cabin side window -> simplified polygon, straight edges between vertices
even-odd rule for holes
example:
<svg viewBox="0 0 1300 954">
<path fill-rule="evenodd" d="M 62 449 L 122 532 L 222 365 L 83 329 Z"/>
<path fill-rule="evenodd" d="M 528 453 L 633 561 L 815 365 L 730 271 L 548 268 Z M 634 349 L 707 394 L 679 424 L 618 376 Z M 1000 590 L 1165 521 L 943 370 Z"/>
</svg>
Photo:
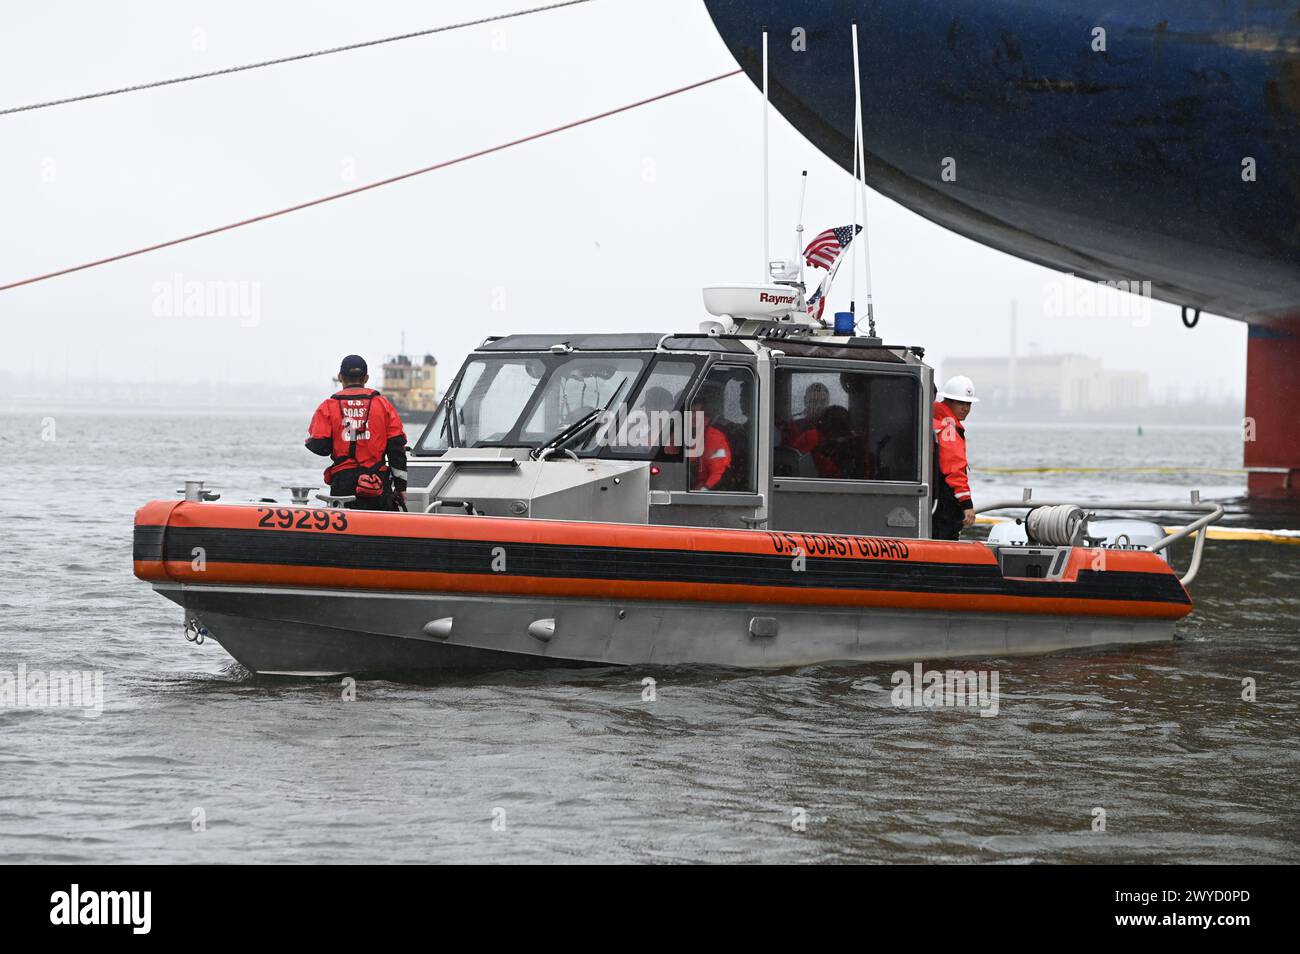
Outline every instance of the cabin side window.
<svg viewBox="0 0 1300 954">
<path fill-rule="evenodd" d="M 917 379 L 905 375 L 850 371 L 786 369 L 777 370 L 773 446 L 773 474 L 777 477 L 846 480 L 919 481 Z"/>
<path fill-rule="evenodd" d="M 655 361 L 635 400 L 621 413 L 606 422 L 606 426 L 596 432 L 583 451 L 590 453 L 604 449 L 608 456 L 619 458 L 666 460 L 673 449 L 680 448 L 683 442 L 683 418 L 682 405 L 687 387 L 697 374 L 698 366 L 694 361 L 660 358 Z"/>
<path fill-rule="evenodd" d="M 704 492 L 755 493 L 756 429 L 755 381 L 753 372 L 748 366 L 714 365 L 694 394 L 688 412 L 684 452 L 688 490 Z"/>
</svg>

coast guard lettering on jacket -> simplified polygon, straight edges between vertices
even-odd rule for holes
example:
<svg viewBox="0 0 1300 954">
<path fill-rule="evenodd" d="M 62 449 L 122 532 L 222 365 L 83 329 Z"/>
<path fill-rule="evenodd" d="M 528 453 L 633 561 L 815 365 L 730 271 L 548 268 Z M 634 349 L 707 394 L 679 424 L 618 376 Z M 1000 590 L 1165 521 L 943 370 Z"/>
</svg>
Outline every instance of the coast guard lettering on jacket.
<svg viewBox="0 0 1300 954">
<path fill-rule="evenodd" d="M 326 483 L 342 472 L 356 468 L 373 473 L 391 472 L 395 489 L 403 492 L 406 488 L 406 439 L 399 413 L 379 391 L 363 387 L 348 387 L 322 402 L 313 415 L 305 445 L 314 453 L 332 458 L 333 464 L 323 472 Z"/>
</svg>

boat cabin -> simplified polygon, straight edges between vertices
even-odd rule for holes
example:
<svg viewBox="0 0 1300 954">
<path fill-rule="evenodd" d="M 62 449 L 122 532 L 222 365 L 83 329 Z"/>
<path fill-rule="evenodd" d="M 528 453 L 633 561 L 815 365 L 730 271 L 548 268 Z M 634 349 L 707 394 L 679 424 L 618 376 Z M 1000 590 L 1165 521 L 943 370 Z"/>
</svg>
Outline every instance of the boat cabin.
<svg viewBox="0 0 1300 954">
<path fill-rule="evenodd" d="M 706 527 L 786 530 L 913 538 L 929 536 L 930 508 L 932 374 L 920 348 L 885 345 L 879 339 L 818 333 L 786 322 L 746 321 L 734 333 L 522 335 L 489 338 L 466 359 L 437 412 L 410 450 L 408 504 L 411 511 Z"/>
</svg>

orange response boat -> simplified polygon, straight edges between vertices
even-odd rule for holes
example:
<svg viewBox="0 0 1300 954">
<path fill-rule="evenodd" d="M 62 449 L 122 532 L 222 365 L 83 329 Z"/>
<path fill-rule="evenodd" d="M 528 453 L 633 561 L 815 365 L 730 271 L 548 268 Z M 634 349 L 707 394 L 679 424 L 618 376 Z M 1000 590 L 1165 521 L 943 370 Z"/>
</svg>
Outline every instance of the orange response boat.
<svg viewBox="0 0 1300 954">
<path fill-rule="evenodd" d="M 183 501 L 152 501 L 135 515 L 134 573 L 184 608 L 191 638 L 211 637 L 251 671 L 298 674 L 379 673 L 586 664 L 782 667 L 827 662 L 971 657 L 1167 639 L 1192 607 L 1186 588 L 1199 563 L 1206 527 L 1223 509 L 1199 502 L 1119 502 L 1104 510 L 1196 511 L 1201 516 L 1174 533 L 1138 518 L 1104 520 L 1070 503 L 1024 500 L 986 503 L 981 511 L 1021 509 L 1025 518 L 996 525 L 987 543 L 929 540 L 934 437 L 930 431 L 931 373 L 919 350 L 803 325 L 787 316 L 753 317 L 700 335 L 536 335 L 489 339 L 469 358 L 410 456 L 410 514 L 349 511 L 344 499 L 317 495 L 325 506 L 311 507 L 303 490 L 292 504 L 219 504 L 193 485 Z M 1180 579 L 1167 560 L 1170 543 L 1196 533 L 1191 569 Z M 812 453 L 799 452 L 787 436 L 816 412 L 822 433 Z M 725 447 L 727 469 L 705 486 L 699 450 Z"/>
</svg>

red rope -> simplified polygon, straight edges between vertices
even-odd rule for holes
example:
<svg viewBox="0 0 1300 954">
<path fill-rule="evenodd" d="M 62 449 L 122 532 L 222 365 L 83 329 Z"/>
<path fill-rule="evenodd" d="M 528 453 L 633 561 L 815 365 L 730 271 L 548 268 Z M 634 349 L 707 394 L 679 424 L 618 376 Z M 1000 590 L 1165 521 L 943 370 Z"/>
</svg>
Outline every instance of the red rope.
<svg viewBox="0 0 1300 954">
<path fill-rule="evenodd" d="M 263 221 L 377 188 L 444 168 L 587 124 L 704 86 L 741 73 L 740 68 L 704 80 L 517 139 L 415 170 L 235 222 L 130 251 L 2 285 L 0 292 L 133 257 Z"/>
</svg>

